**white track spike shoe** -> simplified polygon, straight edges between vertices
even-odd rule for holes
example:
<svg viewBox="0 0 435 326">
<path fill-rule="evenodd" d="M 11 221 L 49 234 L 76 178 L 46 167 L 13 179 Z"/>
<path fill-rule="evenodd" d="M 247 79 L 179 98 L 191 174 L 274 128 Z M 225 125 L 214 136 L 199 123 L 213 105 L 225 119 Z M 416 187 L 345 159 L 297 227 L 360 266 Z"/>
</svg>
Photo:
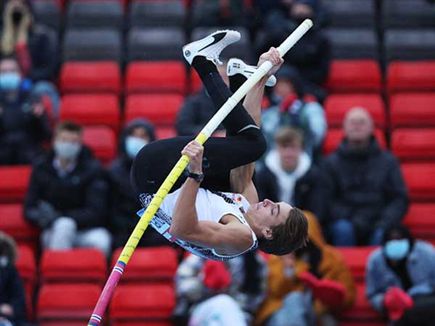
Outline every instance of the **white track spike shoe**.
<svg viewBox="0 0 435 326">
<path fill-rule="evenodd" d="M 241 74 L 247 78 L 248 78 L 254 73 L 257 68 L 256 66 L 249 65 L 245 63 L 241 60 L 237 58 L 231 58 L 228 63 L 227 66 L 227 74 L 228 76 L 232 76 L 237 74 Z M 276 82 L 276 77 L 273 75 L 268 78 L 268 79 L 266 83 L 266 86 L 271 87 L 275 86 Z"/>
<path fill-rule="evenodd" d="M 199 40 L 195 41 L 183 46 L 183 53 L 184 57 L 189 64 L 192 64 L 193 59 L 197 56 L 203 56 L 212 61 L 216 64 L 222 65 L 222 63 L 219 59 L 219 56 L 223 49 L 229 45 L 239 40 L 240 40 L 241 36 L 239 32 L 231 30 L 223 30 L 221 31 L 217 31 Z"/>
</svg>

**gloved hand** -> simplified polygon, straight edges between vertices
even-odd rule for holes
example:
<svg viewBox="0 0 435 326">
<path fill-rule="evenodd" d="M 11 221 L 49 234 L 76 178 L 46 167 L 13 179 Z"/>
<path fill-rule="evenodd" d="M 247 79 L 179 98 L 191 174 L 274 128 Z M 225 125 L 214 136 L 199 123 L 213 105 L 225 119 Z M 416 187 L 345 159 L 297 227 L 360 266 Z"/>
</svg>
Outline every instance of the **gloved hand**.
<svg viewBox="0 0 435 326">
<path fill-rule="evenodd" d="M 345 287 L 340 283 L 336 281 L 326 279 L 320 280 L 312 274 L 308 272 L 304 272 L 299 275 L 299 279 L 308 287 L 312 289 L 312 291 L 314 298 L 321 301 L 324 305 L 329 306 L 338 306 L 342 305 L 345 298 Z"/>
<path fill-rule="evenodd" d="M 388 313 L 390 320 L 398 320 L 402 317 L 406 310 L 410 309 L 414 304 L 412 299 L 406 292 L 401 289 L 397 287 L 390 287 L 387 291 L 384 297 L 384 306 Z"/>
<path fill-rule="evenodd" d="M 203 277 L 204 285 L 209 289 L 218 292 L 226 290 L 230 286 L 231 282 L 231 275 L 223 262 L 207 260 L 203 267 Z"/>
</svg>

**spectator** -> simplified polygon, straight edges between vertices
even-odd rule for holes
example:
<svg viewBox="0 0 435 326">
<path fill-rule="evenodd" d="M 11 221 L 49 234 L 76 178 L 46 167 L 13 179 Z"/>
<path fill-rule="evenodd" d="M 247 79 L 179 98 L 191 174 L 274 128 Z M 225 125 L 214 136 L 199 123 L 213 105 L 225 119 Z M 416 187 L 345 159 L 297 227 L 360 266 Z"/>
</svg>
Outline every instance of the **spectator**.
<svg viewBox="0 0 435 326">
<path fill-rule="evenodd" d="M 296 70 L 288 66 L 284 66 L 276 73 L 277 83 L 272 91 L 272 101 L 274 105 L 266 110 L 262 116 L 262 127 L 269 145 L 272 144 L 273 138 L 276 131 L 280 126 L 290 126 L 301 130 L 304 137 L 304 150 L 308 153 L 310 157 L 315 157 L 319 150 L 325 136 L 327 127 L 325 114 L 321 105 L 315 101 L 313 97 L 306 94 L 303 87 L 300 77 Z"/>
<path fill-rule="evenodd" d="M 330 43 L 324 32 L 318 27 L 322 24 L 317 23 L 321 13 L 319 6 L 318 1 L 308 0 L 297 0 L 293 1 L 283 0 L 280 7 L 270 10 L 265 19 L 263 30 L 265 32 L 256 40 L 258 53 L 262 53 L 270 47 L 283 42 L 291 30 L 295 29 L 301 22 L 307 18 L 312 19 L 315 23 L 313 27 L 284 57 L 286 63 L 297 69 L 301 76 L 303 76 L 304 87 L 321 101 L 325 98 L 326 94 L 322 87 L 328 76 L 331 57 Z"/>
<path fill-rule="evenodd" d="M 355 299 L 356 291 L 352 276 L 339 252 L 334 248 L 325 243 L 319 224 L 313 215 L 306 213 L 309 223 L 308 231 L 310 240 L 307 246 L 287 255 L 271 257 L 269 261 L 268 293 L 265 301 L 259 310 L 256 321 L 256 325 L 277 326 L 330 325 L 337 325 L 337 315 L 352 305 Z"/>
<path fill-rule="evenodd" d="M 177 306 L 174 312 L 174 316 L 179 325 L 184 316 L 187 321 L 190 317 L 189 325 L 210 325 L 213 320 L 213 325 L 249 325 L 258 307 L 263 300 L 265 292 L 265 281 L 267 272 L 265 260 L 256 252 L 251 252 L 226 262 L 207 261 L 197 256 L 191 255 L 184 259 L 178 268 L 176 275 Z"/>
<path fill-rule="evenodd" d="M 119 146 L 119 154 L 117 158 L 110 167 L 108 172 L 111 186 L 111 204 L 110 225 L 113 236 L 113 247 L 116 248 L 124 246 L 132 232 L 138 221 L 134 213 L 140 205 L 140 204 L 130 182 L 130 171 L 133 159 L 142 147 L 155 140 L 155 135 L 154 126 L 146 120 L 142 119 L 137 119 L 130 122 L 124 129 L 120 137 Z M 166 245 L 168 242 L 151 228 L 147 228 L 144 235 L 141 239 L 139 245 Z"/>
<path fill-rule="evenodd" d="M 57 37 L 54 32 L 43 26 L 35 24 L 32 9 L 32 3 L 28 0 L 7 0 L 2 5 L 2 14 L 3 18 L 1 40 L 1 55 L 11 55 L 16 54 L 24 76 L 30 78 L 34 84 L 32 92 L 37 95 L 41 96 L 45 95 L 49 102 L 53 114 L 57 117 L 59 108 L 59 95 L 55 86 L 50 81 L 56 80 L 57 68 L 59 63 Z"/>
<path fill-rule="evenodd" d="M 211 99 L 203 87 L 199 92 L 188 97 L 187 98 L 178 112 L 175 125 L 178 136 L 196 136 L 213 116 L 216 110 Z M 225 64 L 217 66 L 220 74 L 226 84 L 229 85 L 228 77 L 226 73 L 226 61 Z M 220 135 L 225 132 L 222 125 L 220 125 L 214 135 Z"/>
<path fill-rule="evenodd" d="M 348 111 L 344 119 L 343 127 L 345 137 L 336 151 L 326 158 L 322 167 L 325 177 L 326 210 L 325 220 L 329 225 L 332 244 L 339 246 L 353 246 L 359 244 L 377 245 L 381 243 L 383 231 L 402 220 L 407 210 L 408 204 L 407 191 L 397 159 L 390 152 L 381 149 L 373 134 L 373 120 L 367 111 L 362 108 L 354 108 Z"/>
<path fill-rule="evenodd" d="M 269 199 L 273 201 L 284 201 L 301 208 L 312 212 L 319 217 L 322 215 L 322 202 L 323 197 L 320 191 L 320 179 L 321 175 L 320 171 L 312 162 L 311 158 L 303 150 L 303 136 L 298 130 L 288 127 L 282 127 L 275 133 L 275 147 L 266 156 L 264 164 L 258 171 L 256 175 L 256 182 L 260 200 Z"/>
<path fill-rule="evenodd" d="M 26 309 L 25 304 L 25 294 L 23 285 L 17 270 L 15 266 L 15 262 L 17 254 L 17 250 L 16 245 L 13 239 L 4 233 L 0 231 L 0 326 L 22 326 L 25 322 L 25 313 Z"/>
<path fill-rule="evenodd" d="M 63 122 L 57 126 L 53 143 L 53 150 L 35 164 L 31 176 L 29 188 L 25 201 L 25 215 L 28 220 L 42 229 L 42 242 L 43 248 L 61 250 L 76 247 L 94 247 L 101 250 L 108 256 L 111 248 L 111 241 L 110 234 L 106 228 L 107 223 L 106 219 L 108 203 L 108 185 L 102 175 L 103 172 L 98 162 L 92 155 L 89 149 L 82 144 L 82 128 L 77 124 L 70 122 Z"/>
<path fill-rule="evenodd" d="M 396 326 L 403 325 L 416 325 L 427 326 L 432 325 L 435 318 L 435 249 L 431 244 L 414 239 L 407 228 L 402 225 L 395 225 L 385 232 L 381 248 L 375 250 L 368 259 L 366 274 L 366 295 L 374 309 L 387 315 L 392 325 Z"/>
<path fill-rule="evenodd" d="M 42 143 L 50 138 L 51 133 L 48 120 L 47 115 L 39 97 L 31 95 L 31 82 L 23 78 L 20 68 L 16 59 L 12 56 L 7 56 L 0 59 L 0 164 L 28 164 L 42 152 Z"/>
</svg>

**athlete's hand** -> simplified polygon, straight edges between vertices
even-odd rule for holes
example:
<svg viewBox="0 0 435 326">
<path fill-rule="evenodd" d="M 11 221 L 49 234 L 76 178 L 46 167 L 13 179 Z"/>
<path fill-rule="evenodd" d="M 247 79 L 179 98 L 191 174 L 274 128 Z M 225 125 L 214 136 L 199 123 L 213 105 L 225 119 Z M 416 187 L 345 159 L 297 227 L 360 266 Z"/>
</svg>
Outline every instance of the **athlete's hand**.
<svg viewBox="0 0 435 326">
<path fill-rule="evenodd" d="M 189 171 L 193 173 L 196 173 L 201 174 L 202 172 L 202 164 L 204 147 L 196 141 L 194 140 L 190 142 L 184 147 L 184 148 L 181 153 L 182 155 L 186 155 L 188 156 L 190 160 L 189 167 Z"/>
<path fill-rule="evenodd" d="M 277 49 L 273 47 L 271 47 L 268 51 L 262 54 L 259 59 L 257 66 L 259 66 L 266 61 L 270 61 L 273 65 L 273 66 L 267 75 L 270 76 L 276 73 L 279 69 L 283 63 L 284 61 L 280 56 L 280 55 Z"/>
</svg>

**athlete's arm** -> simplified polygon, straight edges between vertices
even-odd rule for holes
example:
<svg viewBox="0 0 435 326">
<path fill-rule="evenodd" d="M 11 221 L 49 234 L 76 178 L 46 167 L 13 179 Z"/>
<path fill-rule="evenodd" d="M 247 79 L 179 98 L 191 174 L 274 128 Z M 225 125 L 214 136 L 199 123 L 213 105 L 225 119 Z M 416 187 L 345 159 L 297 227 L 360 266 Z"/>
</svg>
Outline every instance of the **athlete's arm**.
<svg viewBox="0 0 435 326">
<path fill-rule="evenodd" d="M 226 254 L 234 254 L 239 253 L 249 248 L 252 244 L 252 239 L 251 232 L 248 227 L 240 223 L 230 223 L 224 224 L 208 221 L 198 221 L 198 217 L 195 206 L 195 203 L 200 184 L 192 178 L 188 178 L 180 189 L 180 193 L 176 202 L 173 214 L 171 227 L 169 233 L 175 237 L 195 244 L 201 246 L 212 248 Z M 202 173 L 202 166 L 203 146 L 193 140 L 183 149 L 182 154 L 190 157 L 189 170 L 194 173 Z"/>
</svg>

